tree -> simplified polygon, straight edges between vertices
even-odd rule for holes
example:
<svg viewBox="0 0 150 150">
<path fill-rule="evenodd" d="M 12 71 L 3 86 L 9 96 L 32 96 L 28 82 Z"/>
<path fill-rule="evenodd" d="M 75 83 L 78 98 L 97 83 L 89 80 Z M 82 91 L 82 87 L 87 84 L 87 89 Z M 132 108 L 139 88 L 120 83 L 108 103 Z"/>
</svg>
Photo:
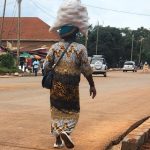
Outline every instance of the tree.
<svg viewBox="0 0 150 150">
<path fill-rule="evenodd" d="M 0 55 L 0 66 L 5 67 L 10 69 L 14 67 L 15 63 L 14 57 L 10 54 L 8 53 L 6 54 Z"/>
<path fill-rule="evenodd" d="M 130 60 L 131 58 L 132 39 L 132 35 L 134 35 L 133 46 L 133 59 L 137 64 L 139 60 L 140 51 L 140 47 L 142 49 L 141 58 L 142 62 L 147 61 L 150 63 L 150 30 L 146 29 L 142 27 L 137 29 L 138 30 L 132 30 L 128 28 L 121 28 L 121 29 L 113 27 L 107 26 L 108 27 L 96 26 L 94 27 L 90 26 L 89 31 L 88 41 L 87 44 L 87 48 L 89 56 L 95 55 L 96 53 L 96 48 L 97 32 L 98 30 L 98 46 L 97 44 L 98 49 L 97 54 L 100 55 L 104 55 L 109 66 L 112 67 L 121 67 L 126 60 Z M 85 44 L 85 37 L 81 35 L 79 35 L 78 42 Z M 144 39 L 141 46 L 140 38 L 144 38 Z"/>
</svg>

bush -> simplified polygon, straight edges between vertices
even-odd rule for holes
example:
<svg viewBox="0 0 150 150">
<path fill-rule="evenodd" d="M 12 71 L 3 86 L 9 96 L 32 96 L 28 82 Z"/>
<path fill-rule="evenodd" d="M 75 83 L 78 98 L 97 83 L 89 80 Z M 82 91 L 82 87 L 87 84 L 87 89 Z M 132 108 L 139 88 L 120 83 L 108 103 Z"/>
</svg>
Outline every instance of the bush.
<svg viewBox="0 0 150 150">
<path fill-rule="evenodd" d="M 8 68 L 0 67 L 0 73 L 3 73 L 1 74 L 6 73 L 10 73 L 10 70 Z"/>
<path fill-rule="evenodd" d="M 7 53 L 7 54 L 0 55 L 0 66 L 6 68 L 11 69 L 9 68 L 13 68 L 15 64 L 15 60 L 13 56 L 11 54 Z"/>
<path fill-rule="evenodd" d="M 0 74 L 10 73 L 14 73 L 17 72 L 21 73 L 22 71 L 15 67 L 14 67 L 10 69 L 5 67 L 1 67 L 0 65 Z"/>
</svg>

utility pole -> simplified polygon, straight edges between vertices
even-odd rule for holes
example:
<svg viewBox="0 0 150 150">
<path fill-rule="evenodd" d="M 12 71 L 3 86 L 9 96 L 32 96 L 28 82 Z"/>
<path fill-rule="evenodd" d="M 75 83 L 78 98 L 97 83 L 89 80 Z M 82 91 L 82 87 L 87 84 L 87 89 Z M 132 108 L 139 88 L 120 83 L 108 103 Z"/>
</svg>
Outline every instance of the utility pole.
<svg viewBox="0 0 150 150">
<path fill-rule="evenodd" d="M 88 35 L 88 32 L 85 36 L 85 47 L 87 48 Z"/>
<path fill-rule="evenodd" d="M 23 0 L 17 0 L 18 4 L 18 18 L 17 31 L 17 67 L 19 65 L 19 61 L 20 61 L 19 57 L 20 53 L 20 23 L 21 9 L 21 1 Z"/>
<path fill-rule="evenodd" d="M 96 56 L 98 52 L 98 45 L 99 33 L 99 21 L 98 24 L 97 32 L 96 45 Z"/>
<path fill-rule="evenodd" d="M 144 39 L 143 36 L 140 40 L 140 46 L 139 59 L 139 65 L 141 61 L 141 56 L 142 48 L 142 44 Z"/>
<path fill-rule="evenodd" d="M 131 60 L 132 62 L 133 52 L 133 46 L 134 38 L 134 34 L 132 34 L 132 42 L 131 55 Z"/>
<path fill-rule="evenodd" d="M 1 22 L 1 26 L 0 39 L 0 45 L 2 45 L 2 38 L 3 30 L 4 20 L 6 7 L 6 0 L 4 2 L 3 13 L 3 17 Z"/>
</svg>

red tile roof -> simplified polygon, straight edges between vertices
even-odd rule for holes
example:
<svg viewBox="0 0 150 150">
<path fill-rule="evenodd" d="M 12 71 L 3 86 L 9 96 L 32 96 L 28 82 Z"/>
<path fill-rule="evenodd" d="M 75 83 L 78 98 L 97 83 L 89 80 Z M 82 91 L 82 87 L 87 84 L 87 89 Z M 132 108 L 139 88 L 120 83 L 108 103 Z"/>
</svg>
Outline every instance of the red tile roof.
<svg viewBox="0 0 150 150">
<path fill-rule="evenodd" d="M 35 40 L 33 41 L 39 40 L 43 41 L 47 40 L 51 41 L 55 41 L 59 40 L 59 37 L 57 33 L 55 32 L 50 32 L 48 31 L 50 26 L 44 22 L 40 19 L 36 17 L 21 17 L 20 20 L 20 36 L 21 40 Z M 4 21 L 3 30 L 2 39 L 5 40 L 13 40 L 17 39 L 17 26 L 18 18 L 16 17 L 5 17 Z M 2 17 L 0 17 L 0 24 L 1 26 L 2 18 Z"/>
</svg>

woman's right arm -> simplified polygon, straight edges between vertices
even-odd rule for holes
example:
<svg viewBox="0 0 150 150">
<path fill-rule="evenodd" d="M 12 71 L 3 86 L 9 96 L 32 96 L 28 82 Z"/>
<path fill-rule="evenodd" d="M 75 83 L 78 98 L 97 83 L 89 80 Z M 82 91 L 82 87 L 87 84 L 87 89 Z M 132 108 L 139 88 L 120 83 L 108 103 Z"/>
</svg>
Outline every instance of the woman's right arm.
<svg viewBox="0 0 150 150">
<path fill-rule="evenodd" d="M 88 82 L 90 86 L 90 97 L 91 95 L 93 99 L 96 95 L 96 90 L 92 75 L 93 71 L 88 60 L 87 49 L 83 46 L 81 53 L 81 71 L 83 75 L 84 75 Z"/>
</svg>

